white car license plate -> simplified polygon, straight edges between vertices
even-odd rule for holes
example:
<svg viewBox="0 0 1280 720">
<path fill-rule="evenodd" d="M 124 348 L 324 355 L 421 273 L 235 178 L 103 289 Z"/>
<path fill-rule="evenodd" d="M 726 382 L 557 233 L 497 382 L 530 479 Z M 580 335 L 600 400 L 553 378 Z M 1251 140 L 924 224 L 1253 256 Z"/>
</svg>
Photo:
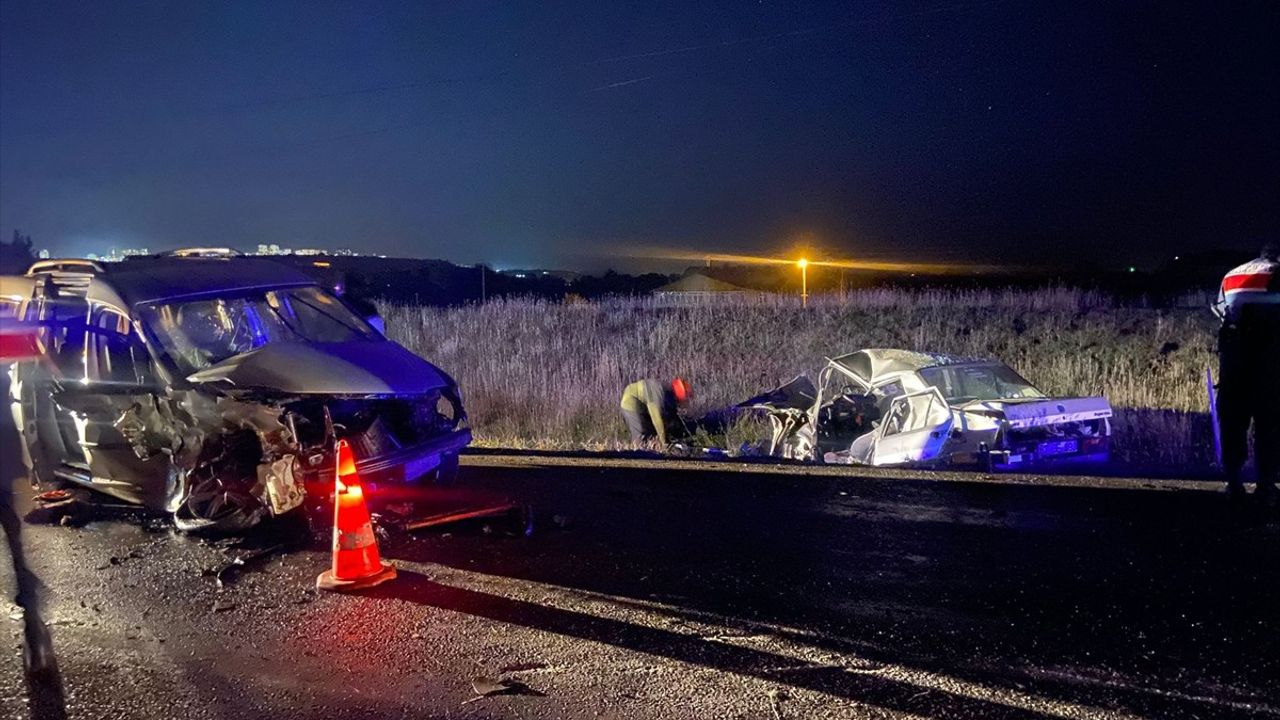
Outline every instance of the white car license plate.
<svg viewBox="0 0 1280 720">
<path fill-rule="evenodd" d="M 1048 456 L 1070 454 L 1078 452 L 1078 441 L 1074 439 L 1068 440 L 1055 441 L 1040 443 L 1037 449 L 1037 454 L 1043 456 Z"/>
</svg>

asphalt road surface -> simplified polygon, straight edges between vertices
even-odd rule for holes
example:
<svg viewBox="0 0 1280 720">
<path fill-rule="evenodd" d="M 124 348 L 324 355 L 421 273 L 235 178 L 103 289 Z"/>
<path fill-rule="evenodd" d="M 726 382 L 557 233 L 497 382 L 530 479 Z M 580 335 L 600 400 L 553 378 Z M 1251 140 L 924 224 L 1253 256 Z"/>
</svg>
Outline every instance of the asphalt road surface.
<svg viewBox="0 0 1280 720">
<path fill-rule="evenodd" d="M 260 556 L 217 574 L 228 558 L 271 546 L 287 533 L 262 532 L 240 547 L 182 537 L 162 525 L 128 518 L 100 519 L 82 527 L 27 525 L 29 560 L 52 592 L 46 615 L 61 668 L 68 717 L 77 718 L 855 718 L 1280 718 L 1280 523 L 1253 508 L 1234 510 L 1206 484 L 883 472 L 691 464 L 470 457 L 447 503 L 474 504 L 480 491 L 517 498 L 535 508 L 532 533 L 519 522 L 473 522 L 383 540 L 382 550 L 401 569 L 398 581 L 359 596 L 317 594 L 310 588 L 329 559 L 324 543 Z M 20 657 L 22 615 L 7 604 L 8 650 L 0 659 L 0 714 L 21 719 L 28 711 Z M 506 695 L 478 696 L 502 680 L 518 681 Z M 0 573 L 8 597 L 13 578 Z"/>
</svg>

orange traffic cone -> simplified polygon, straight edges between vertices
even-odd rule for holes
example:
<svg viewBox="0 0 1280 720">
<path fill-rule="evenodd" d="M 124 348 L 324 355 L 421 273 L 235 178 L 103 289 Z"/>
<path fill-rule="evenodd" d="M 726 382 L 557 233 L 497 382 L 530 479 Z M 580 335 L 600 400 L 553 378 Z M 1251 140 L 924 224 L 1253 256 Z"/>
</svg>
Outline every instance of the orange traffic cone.
<svg viewBox="0 0 1280 720">
<path fill-rule="evenodd" d="M 363 489 L 356 471 L 353 453 L 346 440 L 338 440 L 335 456 L 335 508 L 332 559 L 332 567 L 319 575 L 316 582 L 317 590 L 344 590 L 368 588 L 396 578 L 396 568 L 381 560 L 370 516 L 363 495 Z"/>
</svg>

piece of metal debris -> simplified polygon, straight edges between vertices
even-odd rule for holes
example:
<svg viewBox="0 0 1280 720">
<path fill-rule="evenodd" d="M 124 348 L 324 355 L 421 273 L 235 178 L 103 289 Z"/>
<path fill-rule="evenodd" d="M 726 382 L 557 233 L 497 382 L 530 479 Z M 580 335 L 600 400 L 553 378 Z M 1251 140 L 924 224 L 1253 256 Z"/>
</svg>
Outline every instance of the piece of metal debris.
<svg viewBox="0 0 1280 720">
<path fill-rule="evenodd" d="M 215 572 L 215 584 L 218 589 L 222 589 L 225 587 L 224 576 L 230 570 L 234 568 L 243 566 L 244 562 L 242 558 L 238 557 L 234 557 Z"/>
<path fill-rule="evenodd" d="M 258 548 L 232 557 L 214 572 L 216 588 L 221 589 L 232 582 L 240 570 L 246 567 L 251 563 L 256 563 L 284 549 L 286 545 L 282 543 L 262 548 Z"/>
<path fill-rule="evenodd" d="M 472 686 L 476 695 L 485 697 L 507 692 L 512 681 L 482 677 L 472 679 Z"/>
<path fill-rule="evenodd" d="M 782 701 L 789 699 L 789 696 L 784 692 L 777 690 L 770 690 L 767 694 L 770 702 L 770 706 L 775 720 L 783 720 L 783 716 L 781 706 Z"/>
<path fill-rule="evenodd" d="M 523 682 L 509 678 L 499 678 L 477 677 L 472 679 L 472 687 L 476 697 L 463 701 L 463 705 L 486 698 L 504 695 L 519 695 L 542 696 L 546 694 L 531 688 Z"/>
<path fill-rule="evenodd" d="M 33 501 L 41 503 L 53 503 L 68 500 L 73 498 L 72 493 L 65 489 L 57 489 L 40 493 L 34 496 Z"/>
<path fill-rule="evenodd" d="M 32 524 L 58 524 L 66 526 L 78 526 L 86 524 L 91 517 L 92 509 L 78 498 L 69 496 L 63 499 L 47 501 L 36 501 L 24 517 L 25 522 Z"/>
<path fill-rule="evenodd" d="M 402 527 L 406 530 L 415 530 L 455 523 L 466 520 L 482 518 L 491 518 L 509 514 L 520 509 L 521 505 L 511 502 L 504 502 L 493 505 L 476 508 L 469 508 L 454 512 L 445 513 L 412 520 L 404 523 Z"/>
</svg>

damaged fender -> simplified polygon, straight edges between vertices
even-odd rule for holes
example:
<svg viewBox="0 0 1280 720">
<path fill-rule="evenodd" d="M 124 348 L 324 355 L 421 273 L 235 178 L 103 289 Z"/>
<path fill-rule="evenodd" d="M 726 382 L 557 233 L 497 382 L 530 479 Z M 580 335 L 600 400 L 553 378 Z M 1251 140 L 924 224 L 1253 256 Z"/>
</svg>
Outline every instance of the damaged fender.
<svg viewBox="0 0 1280 720">
<path fill-rule="evenodd" d="M 213 396 L 197 391 L 179 391 L 160 398 L 153 395 L 133 404 L 114 424 L 141 460 L 163 454 L 168 456 L 173 466 L 166 487 L 165 505 L 181 530 L 215 529 L 229 531 L 251 527 L 268 514 L 281 515 L 301 506 L 306 496 L 298 455 L 299 449 L 281 406 L 223 396 Z"/>
</svg>

